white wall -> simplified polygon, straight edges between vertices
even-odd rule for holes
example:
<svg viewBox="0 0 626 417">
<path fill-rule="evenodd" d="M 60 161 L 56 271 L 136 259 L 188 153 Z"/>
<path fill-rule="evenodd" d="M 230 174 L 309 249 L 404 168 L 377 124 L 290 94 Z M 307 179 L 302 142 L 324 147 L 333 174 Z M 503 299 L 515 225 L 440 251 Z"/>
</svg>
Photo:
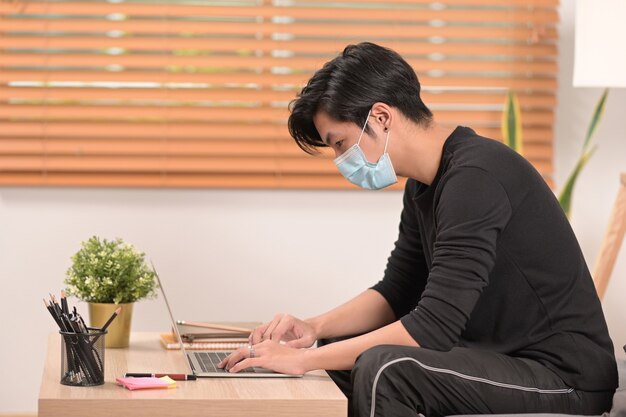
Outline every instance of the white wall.
<svg viewBox="0 0 626 417">
<path fill-rule="evenodd" d="M 60 292 L 65 271 L 70 263 L 69 257 L 79 249 L 79 242 L 94 234 L 109 238 L 122 237 L 148 254 L 157 267 L 178 318 L 214 320 L 267 320 L 280 310 L 306 317 L 329 309 L 376 282 L 381 276 L 389 250 L 396 236 L 402 195 L 398 192 L 368 193 L 356 192 L 136 190 L 8 189 L 0 189 L 0 271 L 3 299 L 0 303 L 0 317 L 9 318 L 1 331 L 0 366 L 3 375 L 20 375 L 20 378 L 0 379 L 0 411 L 35 411 L 47 333 L 54 331 L 54 323 L 42 304 L 47 292 Z M 169 325 L 162 299 L 137 303 L 135 307 L 133 330 L 165 331 Z"/>
<path fill-rule="evenodd" d="M 79 247 L 79 242 L 94 234 L 109 238 L 122 237 L 148 254 L 158 268 L 178 317 L 213 320 L 265 320 L 280 311 L 309 316 L 330 308 L 372 284 L 381 276 L 388 253 L 395 238 L 401 205 L 401 194 L 397 192 L 331 192 L 277 191 L 67 189 L 0 188 L 0 316 L 4 321 L 0 335 L 0 412 L 35 412 L 47 333 L 54 331 L 54 324 L 40 301 L 49 292 L 59 292 L 70 257 Z M 626 105 L 626 91 L 615 90 L 609 97 L 606 114 L 597 136 L 600 148 L 584 172 L 576 189 L 573 223 L 589 263 L 593 264 L 602 237 L 617 188 L 618 173 L 626 170 L 626 118 L 622 116 Z M 556 130 L 557 142 L 556 154 L 557 184 L 562 184 L 575 161 L 594 105 L 601 90 L 571 88 L 573 41 L 573 2 L 565 1 L 562 5 L 561 68 Z M 618 347 L 626 343 L 625 309 L 620 296 L 626 289 L 626 250 L 622 250 L 604 304 L 611 333 Z M 163 331 L 168 325 L 162 301 L 158 299 L 136 304 L 133 329 Z"/>
<path fill-rule="evenodd" d="M 594 265 L 618 189 L 620 172 L 626 172 L 626 89 L 612 89 L 609 94 L 606 105 L 606 112 L 594 138 L 599 148 L 581 175 L 575 189 L 572 224 L 577 235 L 590 268 Z M 577 160 L 591 116 L 603 90 L 592 88 L 572 88 L 572 78 L 574 39 L 574 1 L 562 1 L 561 5 L 560 58 L 559 88 L 555 130 L 556 138 L 556 184 L 563 185 Z M 623 296 L 626 292 L 626 241 L 620 252 L 603 303 L 605 314 L 618 356 L 625 357 L 622 347 L 626 342 L 626 307 Z M 616 39 L 616 44 L 622 40 Z M 614 47 L 615 43 L 607 46 Z"/>
</svg>

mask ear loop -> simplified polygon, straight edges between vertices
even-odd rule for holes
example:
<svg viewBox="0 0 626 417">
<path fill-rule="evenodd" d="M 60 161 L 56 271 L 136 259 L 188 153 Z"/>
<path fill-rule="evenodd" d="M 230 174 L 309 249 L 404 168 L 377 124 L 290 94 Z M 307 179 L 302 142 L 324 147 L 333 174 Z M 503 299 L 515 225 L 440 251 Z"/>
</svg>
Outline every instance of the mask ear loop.
<svg viewBox="0 0 626 417">
<path fill-rule="evenodd" d="M 385 148 L 384 146 L 384 151 L 383 155 L 387 153 L 387 149 L 389 138 L 390 131 L 388 130 L 387 129 L 386 139 Z"/>
<path fill-rule="evenodd" d="M 357 143 L 357 145 L 360 145 L 360 142 L 362 138 L 364 131 L 368 123 L 369 117 L 371 113 L 371 107 L 366 117 L 366 119 L 365 124 L 364 124 L 358 140 Z"/>
</svg>

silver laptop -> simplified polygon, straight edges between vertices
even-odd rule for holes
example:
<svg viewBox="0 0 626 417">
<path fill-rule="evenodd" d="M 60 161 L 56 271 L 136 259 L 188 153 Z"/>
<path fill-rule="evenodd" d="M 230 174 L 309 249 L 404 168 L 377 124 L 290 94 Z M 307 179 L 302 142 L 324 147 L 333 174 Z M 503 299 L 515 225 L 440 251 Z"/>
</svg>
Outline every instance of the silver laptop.
<svg viewBox="0 0 626 417">
<path fill-rule="evenodd" d="M 157 272 L 153 264 L 152 266 L 159 286 L 168 311 L 172 327 L 173 328 L 178 342 L 184 355 L 187 359 L 186 363 L 190 373 L 200 377 L 254 377 L 258 378 L 261 377 L 265 378 L 270 377 L 301 377 L 298 375 L 291 375 L 278 373 L 264 368 L 249 368 L 236 373 L 232 373 L 216 367 L 218 363 L 229 355 L 232 351 L 204 351 L 196 350 L 188 352 L 185 350 L 183 342 L 164 289 L 163 285 Z"/>
</svg>

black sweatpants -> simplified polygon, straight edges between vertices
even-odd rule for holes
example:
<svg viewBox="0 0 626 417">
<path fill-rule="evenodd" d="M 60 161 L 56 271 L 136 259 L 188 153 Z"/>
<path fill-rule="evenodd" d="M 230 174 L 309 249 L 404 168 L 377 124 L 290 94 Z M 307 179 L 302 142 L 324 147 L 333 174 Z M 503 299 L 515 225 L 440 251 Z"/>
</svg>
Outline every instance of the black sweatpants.
<svg viewBox="0 0 626 417">
<path fill-rule="evenodd" d="M 512 357 L 492 352 L 461 348 L 454 348 L 446 353 L 422 348 L 388 345 L 382 345 L 370 349 L 359 356 L 352 371 L 327 371 L 331 377 L 349 399 L 348 417 L 388 417 L 415 416 L 419 413 L 427 417 L 465 414 L 556 413 L 590 415 L 599 415 L 611 408 L 613 391 L 591 392 L 579 391 L 567 386 L 559 376 L 538 362 L 532 360 Z M 326 344 L 330 341 L 319 341 L 318 346 Z"/>
</svg>

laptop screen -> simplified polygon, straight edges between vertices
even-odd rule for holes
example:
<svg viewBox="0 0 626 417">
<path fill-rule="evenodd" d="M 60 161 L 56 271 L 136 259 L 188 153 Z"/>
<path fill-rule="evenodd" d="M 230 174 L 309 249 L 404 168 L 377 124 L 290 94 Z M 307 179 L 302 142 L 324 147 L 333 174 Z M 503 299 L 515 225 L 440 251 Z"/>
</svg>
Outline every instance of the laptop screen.
<svg viewBox="0 0 626 417">
<path fill-rule="evenodd" d="M 173 329 L 177 340 L 179 344 L 185 358 L 185 362 L 190 374 L 194 373 L 190 363 L 179 331 L 171 309 L 163 286 L 159 276 L 153 263 L 151 261 L 152 268 L 155 274 L 156 279 L 162 295 L 165 302 L 170 319 L 171 323 Z"/>
</svg>

